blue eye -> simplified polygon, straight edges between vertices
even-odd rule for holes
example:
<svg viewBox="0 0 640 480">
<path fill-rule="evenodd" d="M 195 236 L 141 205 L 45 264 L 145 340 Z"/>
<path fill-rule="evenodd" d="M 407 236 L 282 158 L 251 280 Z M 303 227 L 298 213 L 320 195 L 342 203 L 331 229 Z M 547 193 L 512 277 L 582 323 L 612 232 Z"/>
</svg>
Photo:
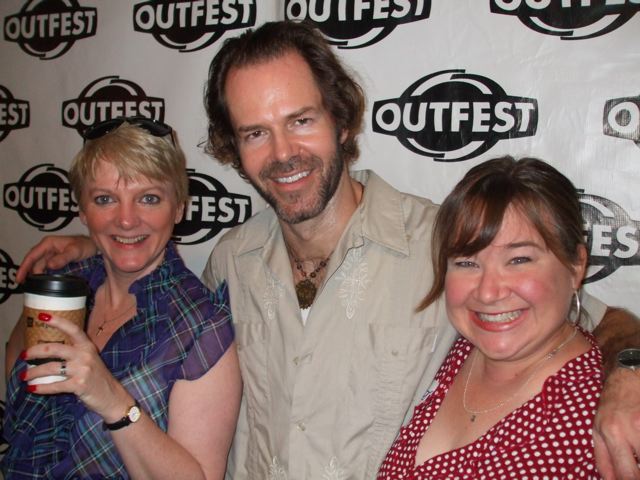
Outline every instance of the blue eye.
<svg viewBox="0 0 640 480">
<path fill-rule="evenodd" d="M 105 205 L 112 202 L 112 200 L 110 196 L 106 195 L 99 195 L 95 197 L 94 198 L 94 203 L 98 205 Z"/>
<path fill-rule="evenodd" d="M 531 257 L 521 256 L 520 257 L 516 257 L 512 259 L 511 259 L 510 263 L 518 265 L 521 264 L 523 264 L 531 262 Z"/>
<path fill-rule="evenodd" d="M 459 261 L 454 261 L 453 263 L 456 267 L 463 268 L 472 268 L 476 266 L 476 263 L 470 260 L 457 260 Z"/>
<path fill-rule="evenodd" d="M 146 194 L 142 197 L 141 202 L 147 204 L 158 204 L 161 200 L 159 196 L 154 194 Z"/>
</svg>

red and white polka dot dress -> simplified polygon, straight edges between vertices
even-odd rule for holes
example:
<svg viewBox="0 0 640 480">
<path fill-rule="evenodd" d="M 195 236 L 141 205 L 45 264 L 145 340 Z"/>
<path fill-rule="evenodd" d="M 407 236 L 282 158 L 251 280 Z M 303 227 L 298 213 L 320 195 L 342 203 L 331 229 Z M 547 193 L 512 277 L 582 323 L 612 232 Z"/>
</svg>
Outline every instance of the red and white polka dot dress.
<svg viewBox="0 0 640 480">
<path fill-rule="evenodd" d="M 415 467 L 415 457 L 419 442 L 428 428 L 451 384 L 472 349 L 471 343 L 462 338 L 457 341 L 436 376 L 437 386 L 415 410 L 411 422 L 401 430 L 379 470 L 377 480 L 460 479 L 549 479 L 600 479 L 595 466 L 592 435 L 592 424 L 603 382 L 601 353 L 592 337 L 586 334 L 593 346 L 589 351 L 565 364 L 562 369 L 546 380 L 540 393 L 504 418 L 473 443 L 429 459 L 423 464 Z"/>
</svg>

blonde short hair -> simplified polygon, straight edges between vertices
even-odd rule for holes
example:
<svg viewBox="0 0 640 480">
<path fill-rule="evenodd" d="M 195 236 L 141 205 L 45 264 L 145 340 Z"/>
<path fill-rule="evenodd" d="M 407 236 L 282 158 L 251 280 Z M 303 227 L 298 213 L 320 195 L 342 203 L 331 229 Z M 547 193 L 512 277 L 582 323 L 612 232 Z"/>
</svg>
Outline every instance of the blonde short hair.
<svg viewBox="0 0 640 480">
<path fill-rule="evenodd" d="M 186 158 L 176 139 L 174 134 L 161 137 L 155 136 L 138 126 L 126 122 L 101 137 L 86 141 L 83 147 L 74 158 L 69 171 L 69 178 L 72 189 L 77 201 L 80 203 L 84 181 L 95 179 L 99 161 L 108 162 L 115 166 L 122 180 L 129 181 L 139 177 L 143 177 L 169 183 L 173 186 L 178 205 L 185 203 L 188 198 L 188 178 L 186 172 Z"/>
</svg>

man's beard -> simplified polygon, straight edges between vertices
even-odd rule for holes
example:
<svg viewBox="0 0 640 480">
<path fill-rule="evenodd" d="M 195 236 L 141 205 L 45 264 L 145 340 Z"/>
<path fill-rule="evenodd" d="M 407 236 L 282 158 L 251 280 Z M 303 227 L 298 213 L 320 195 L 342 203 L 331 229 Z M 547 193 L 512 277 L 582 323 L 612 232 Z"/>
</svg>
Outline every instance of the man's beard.
<svg viewBox="0 0 640 480">
<path fill-rule="evenodd" d="M 329 202 L 333 197 L 338 187 L 344 167 L 344 160 L 338 147 L 335 155 L 330 163 L 326 172 L 322 176 L 317 195 L 313 203 L 305 208 L 293 211 L 287 206 L 296 204 L 296 199 L 292 198 L 286 205 L 269 192 L 259 186 L 251 178 L 249 181 L 262 197 L 274 210 L 279 219 L 289 224 L 296 224 L 314 218 L 323 212 Z M 315 155 L 305 158 L 294 156 L 283 162 L 275 161 L 266 166 L 259 174 L 260 178 L 266 181 L 273 176 L 282 175 L 295 171 L 301 171 L 313 168 L 321 168 L 323 164 L 321 159 Z"/>
</svg>

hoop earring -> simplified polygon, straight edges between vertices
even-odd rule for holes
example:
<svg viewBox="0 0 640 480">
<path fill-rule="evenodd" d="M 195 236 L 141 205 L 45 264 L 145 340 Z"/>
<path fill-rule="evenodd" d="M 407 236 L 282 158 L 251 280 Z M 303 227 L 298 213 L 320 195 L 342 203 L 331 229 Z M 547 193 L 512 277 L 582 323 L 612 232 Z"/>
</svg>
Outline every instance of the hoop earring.
<svg viewBox="0 0 640 480">
<path fill-rule="evenodd" d="M 572 323 L 576 325 L 579 324 L 580 319 L 581 315 L 581 305 L 580 294 L 579 290 L 575 290 L 573 295 L 575 299 L 575 315 L 573 319 Z"/>
</svg>

